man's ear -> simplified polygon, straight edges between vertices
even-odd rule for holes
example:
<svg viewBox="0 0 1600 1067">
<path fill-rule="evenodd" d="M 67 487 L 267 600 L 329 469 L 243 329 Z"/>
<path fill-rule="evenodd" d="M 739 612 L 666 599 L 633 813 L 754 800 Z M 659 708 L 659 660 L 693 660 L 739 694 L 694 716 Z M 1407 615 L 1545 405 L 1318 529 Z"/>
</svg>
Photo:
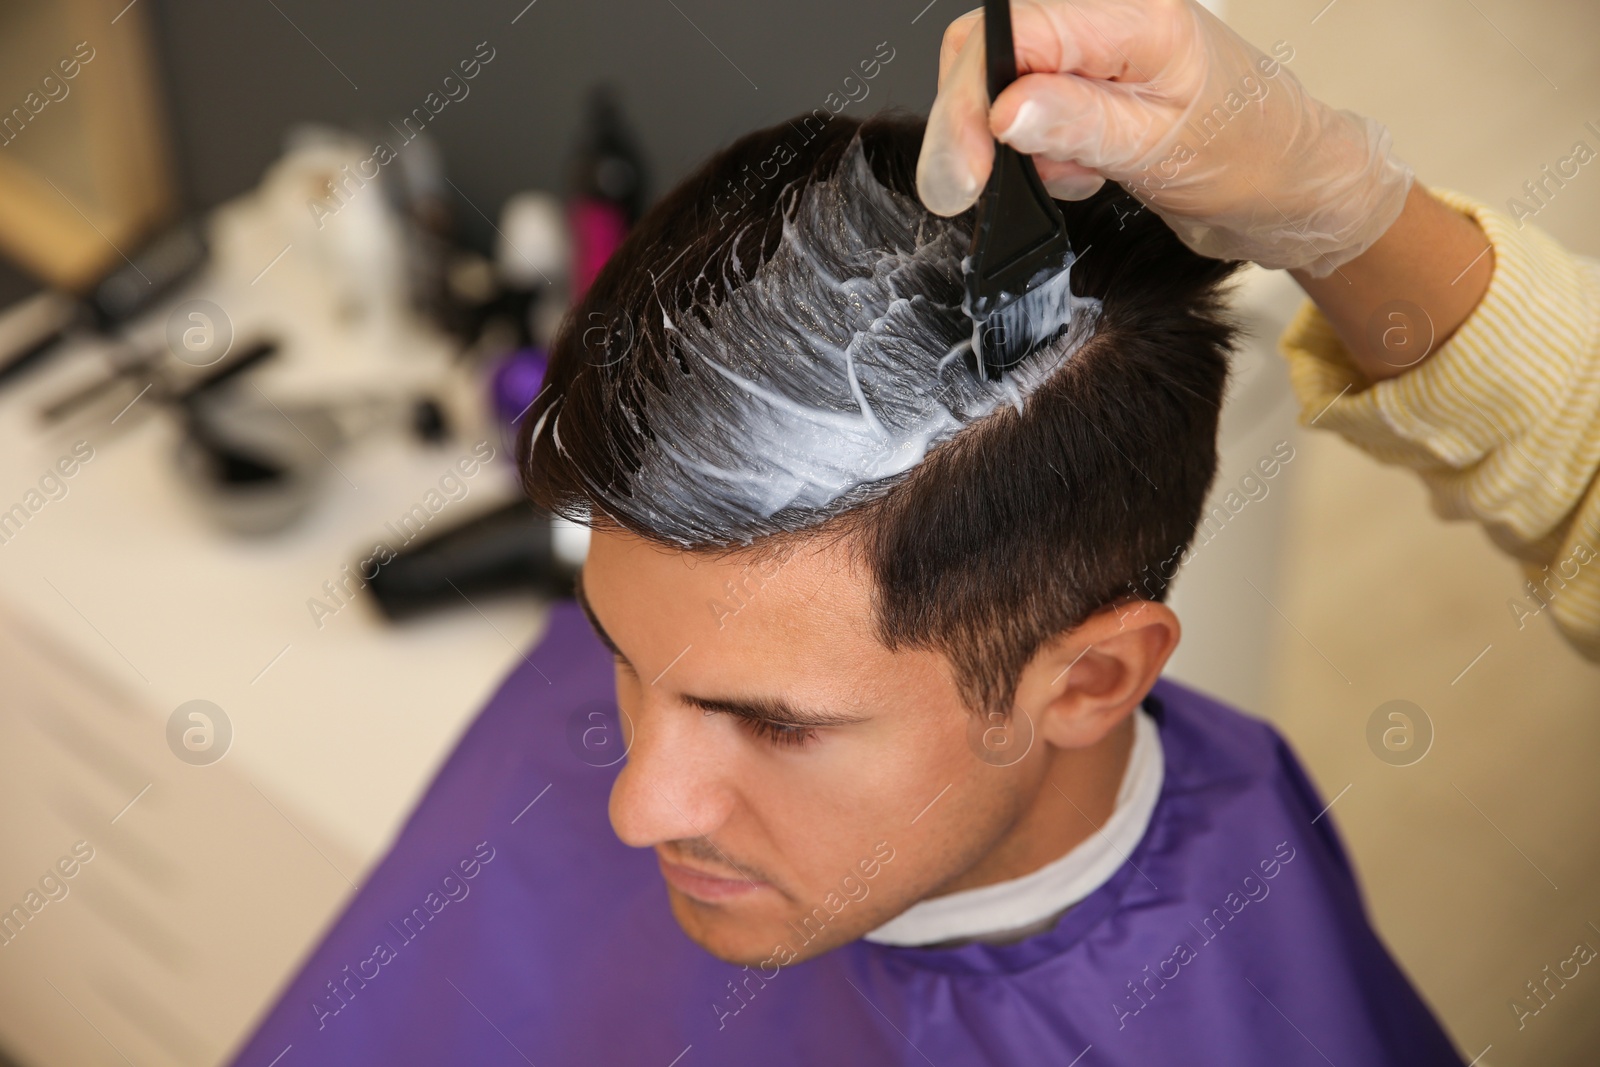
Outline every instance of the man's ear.
<svg viewBox="0 0 1600 1067">
<path fill-rule="evenodd" d="M 1176 615 L 1164 604 L 1136 599 L 1102 609 L 1079 626 L 1046 642 L 1024 669 L 1017 684 L 1016 712 L 1027 715 L 1037 726 L 1041 738 L 1060 748 L 1083 748 L 1095 744 L 1131 714 L 1151 688 L 1180 640 L 1181 628 Z"/>
</svg>

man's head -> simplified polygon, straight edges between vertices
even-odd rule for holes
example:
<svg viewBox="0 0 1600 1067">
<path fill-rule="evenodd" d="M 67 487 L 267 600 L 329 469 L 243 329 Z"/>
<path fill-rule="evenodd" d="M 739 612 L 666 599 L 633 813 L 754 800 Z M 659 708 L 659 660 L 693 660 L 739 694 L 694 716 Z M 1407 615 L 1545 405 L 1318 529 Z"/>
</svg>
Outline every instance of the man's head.
<svg viewBox="0 0 1600 1067">
<path fill-rule="evenodd" d="M 1077 300 L 1065 332 L 996 384 L 969 374 L 960 264 L 972 219 L 942 220 L 921 209 L 913 194 L 920 120 L 790 122 L 746 137 L 704 165 L 644 217 L 557 337 L 548 384 L 526 419 L 524 482 L 536 502 L 595 527 L 580 589 L 586 608 L 618 656 L 618 699 L 631 754 L 612 792 L 611 822 L 625 843 L 657 847 L 678 919 L 693 938 L 723 958 L 777 966 L 858 937 L 922 898 L 1022 874 L 1061 854 L 1057 843 L 1105 816 L 1082 806 L 1115 792 L 1129 742 L 1128 719 L 1175 646 L 1179 628 L 1150 573 L 1188 544 L 1215 467 L 1215 436 L 1231 330 L 1220 314 L 1218 289 L 1233 268 L 1189 253 L 1159 220 L 1113 186 L 1087 202 L 1062 205 L 1078 259 L 1070 273 Z"/>
</svg>

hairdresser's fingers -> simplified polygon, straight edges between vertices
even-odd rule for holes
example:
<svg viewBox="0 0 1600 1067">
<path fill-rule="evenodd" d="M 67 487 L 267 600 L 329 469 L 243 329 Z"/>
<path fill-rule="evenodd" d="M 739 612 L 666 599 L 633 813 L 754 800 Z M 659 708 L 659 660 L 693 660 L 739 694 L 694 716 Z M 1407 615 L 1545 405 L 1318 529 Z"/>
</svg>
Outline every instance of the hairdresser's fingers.
<svg viewBox="0 0 1600 1067">
<path fill-rule="evenodd" d="M 1013 32 L 1019 72 L 1070 73 L 1097 79 L 1112 79 L 1125 83 L 1155 81 L 1164 77 L 1174 56 L 1187 50 L 1200 36 L 1189 0 L 1014 0 L 1012 7 Z"/>
<path fill-rule="evenodd" d="M 1006 89 L 989 112 L 994 136 L 1019 151 L 1059 161 L 1071 161 L 1106 174 L 1127 168 L 1146 155 L 1170 130 L 1183 112 L 1164 102 L 1150 99 L 1139 87 L 1069 75 L 1029 74 Z"/>
<path fill-rule="evenodd" d="M 1184 0 L 1013 0 L 1011 10 L 1013 38 L 1018 72 L 1070 73 L 1123 82 L 1149 82 L 1165 75 L 1173 55 L 1187 50 L 1199 37 L 1199 27 Z M 981 7 L 958 17 L 946 28 L 941 44 L 939 81 L 941 88 L 969 35 L 983 22 Z"/>
<path fill-rule="evenodd" d="M 939 87 L 942 88 L 951 69 L 972 30 L 982 22 L 982 7 L 972 10 L 956 18 L 946 27 L 941 42 L 939 62 Z"/>
<path fill-rule="evenodd" d="M 1205 79 L 1201 26 L 1187 0 L 1012 0 L 1013 34 L 1021 78 L 988 107 L 981 11 L 966 13 L 948 26 L 941 47 L 941 86 L 929 119 L 918 170 L 918 189 L 925 205 L 937 214 L 954 215 L 975 203 L 992 165 L 992 135 L 1029 154 L 1097 169 L 1127 165 L 1144 154 L 1179 120 L 1181 105 Z M 1062 173 L 1053 194 L 1088 196 L 1097 185 L 1088 175 Z"/>
<path fill-rule="evenodd" d="M 983 33 L 969 34 L 930 112 L 917 169 L 918 193 L 927 209 L 946 217 L 958 214 L 974 204 L 992 168 L 994 147 L 988 119 L 988 97 L 983 78 Z"/>
<path fill-rule="evenodd" d="M 1073 201 L 1087 199 L 1102 187 L 1106 180 L 1096 172 L 1075 163 L 1055 161 L 1041 156 L 1032 156 L 1032 160 L 1047 191 L 1056 199 Z"/>
</svg>

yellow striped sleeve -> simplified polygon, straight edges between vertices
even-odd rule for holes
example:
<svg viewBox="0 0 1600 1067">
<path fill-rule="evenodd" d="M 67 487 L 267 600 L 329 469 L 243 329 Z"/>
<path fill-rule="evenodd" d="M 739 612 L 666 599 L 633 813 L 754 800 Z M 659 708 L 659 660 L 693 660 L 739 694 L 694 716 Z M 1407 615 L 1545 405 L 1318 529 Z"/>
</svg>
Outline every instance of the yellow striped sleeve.
<svg viewBox="0 0 1600 1067">
<path fill-rule="evenodd" d="M 1301 408 L 1301 423 L 1335 431 L 1383 462 L 1409 467 L 1420 474 L 1430 489 L 1435 511 L 1445 518 L 1471 518 L 1483 524 L 1497 544 L 1521 561 L 1566 636 L 1586 655 L 1600 660 L 1600 496 L 1595 477 L 1600 464 L 1600 263 L 1573 255 L 1546 234 L 1457 194 L 1434 190 L 1437 199 L 1474 219 L 1493 246 L 1494 270 L 1484 299 L 1453 336 L 1415 369 L 1374 385 L 1357 369 L 1327 319 L 1308 301 L 1279 340 Z"/>
</svg>

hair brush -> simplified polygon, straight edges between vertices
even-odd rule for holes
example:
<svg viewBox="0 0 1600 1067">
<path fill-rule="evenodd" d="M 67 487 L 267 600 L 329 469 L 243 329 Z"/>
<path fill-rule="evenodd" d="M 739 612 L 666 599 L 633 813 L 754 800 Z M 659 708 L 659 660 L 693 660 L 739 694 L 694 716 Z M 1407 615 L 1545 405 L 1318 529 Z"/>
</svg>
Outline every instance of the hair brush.
<svg viewBox="0 0 1600 1067">
<path fill-rule="evenodd" d="M 1074 257 L 1060 209 L 1044 186 L 1031 159 L 996 140 L 994 164 L 987 183 L 977 203 L 969 253 L 963 264 L 966 292 L 966 311 L 975 323 L 973 346 L 977 374 L 996 380 L 1068 323 L 1045 321 L 1060 296 L 1037 291 L 1069 265 Z M 1009 0 L 986 0 L 983 4 L 987 90 L 991 103 L 1017 76 Z"/>
</svg>

